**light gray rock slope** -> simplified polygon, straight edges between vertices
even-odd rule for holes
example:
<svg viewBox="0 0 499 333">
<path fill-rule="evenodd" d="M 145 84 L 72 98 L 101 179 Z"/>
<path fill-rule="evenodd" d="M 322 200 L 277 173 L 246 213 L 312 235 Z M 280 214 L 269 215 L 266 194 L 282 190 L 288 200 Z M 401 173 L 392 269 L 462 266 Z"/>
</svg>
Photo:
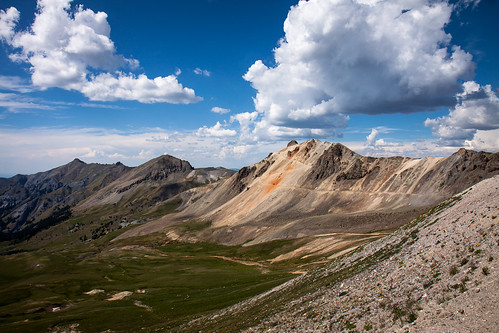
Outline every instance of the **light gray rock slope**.
<svg viewBox="0 0 499 333">
<path fill-rule="evenodd" d="M 369 244 L 351 254 L 338 258 L 326 266 L 298 277 L 262 295 L 253 298 L 213 315 L 192 322 L 181 330 L 200 330 L 205 332 L 221 330 L 256 332 L 362 332 L 366 331 L 383 332 L 493 332 L 499 325 L 499 175 L 479 183 L 440 204 L 392 234 Z"/>
</svg>

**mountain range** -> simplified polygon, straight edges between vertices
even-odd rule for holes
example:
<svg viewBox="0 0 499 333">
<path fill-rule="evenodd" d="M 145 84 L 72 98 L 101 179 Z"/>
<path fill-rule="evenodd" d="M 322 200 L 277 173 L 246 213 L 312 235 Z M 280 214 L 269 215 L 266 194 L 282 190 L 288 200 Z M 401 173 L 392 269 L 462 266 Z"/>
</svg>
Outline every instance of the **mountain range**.
<svg viewBox="0 0 499 333">
<path fill-rule="evenodd" d="M 135 168 L 121 164 L 87 164 L 78 159 L 49 171 L 0 179 L 0 314 L 0 330 L 11 332 L 104 332 L 169 331 L 173 332 L 266 331 L 370 331 L 385 332 L 482 331 L 498 325 L 497 288 L 499 165 L 499 153 L 478 152 L 462 149 L 447 157 L 364 157 L 341 144 L 309 140 L 299 144 L 295 141 L 259 162 L 236 171 L 222 168 L 193 168 L 189 162 L 165 154 Z"/>
<path fill-rule="evenodd" d="M 115 204 L 117 213 L 124 216 L 137 210 L 142 210 L 190 188 L 210 183 L 233 174 L 235 171 L 223 168 L 205 168 L 195 169 L 187 162 L 166 154 L 134 168 L 126 166 L 119 162 L 115 164 L 88 164 L 78 159 L 64 165 L 45 172 L 41 172 L 31 175 L 19 175 L 9 178 L 0 178 L 0 230 L 1 239 L 12 239 L 25 237 L 35 234 L 40 230 L 65 220 L 75 211 L 80 212 L 94 205 L 102 206 Z"/>
<path fill-rule="evenodd" d="M 120 239 L 135 235 L 161 231 L 168 225 L 194 219 L 204 221 L 207 227 L 195 236 L 200 239 L 225 244 L 254 244 L 279 239 L 295 238 L 339 232 L 359 232 L 363 233 L 396 228 L 406 223 L 425 210 L 441 201 L 486 178 L 499 174 L 499 154 L 473 151 L 462 149 L 447 157 L 428 157 L 420 159 L 400 157 L 377 158 L 359 155 L 342 144 L 310 140 L 299 144 L 295 141 L 290 142 L 287 147 L 250 166 L 242 168 L 233 176 L 211 185 L 192 189 L 178 195 L 182 199 L 181 212 L 147 223 L 120 235 Z"/>
</svg>

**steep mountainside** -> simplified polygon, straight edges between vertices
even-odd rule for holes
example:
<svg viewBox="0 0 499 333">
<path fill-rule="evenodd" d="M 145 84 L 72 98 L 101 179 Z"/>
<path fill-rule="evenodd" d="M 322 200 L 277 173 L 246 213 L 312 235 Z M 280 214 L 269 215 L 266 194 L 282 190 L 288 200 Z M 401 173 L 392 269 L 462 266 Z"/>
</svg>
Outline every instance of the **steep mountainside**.
<svg viewBox="0 0 499 333">
<path fill-rule="evenodd" d="M 499 173 L 499 154 L 461 150 L 446 158 L 429 157 L 420 159 L 398 157 L 378 158 L 362 156 L 340 144 L 310 140 L 301 144 L 291 143 L 284 149 L 251 166 L 246 167 L 230 178 L 215 185 L 201 189 L 195 189 L 182 194 L 184 209 L 182 213 L 165 218 L 164 224 L 168 224 L 171 219 L 184 220 L 196 218 L 211 222 L 211 227 L 200 234 L 201 238 L 228 244 L 240 244 L 248 241 L 252 244 L 282 238 L 291 238 L 335 232 L 365 232 L 396 227 L 407 222 L 426 208 L 448 197 L 481 180 Z M 122 237 L 161 230 L 162 225 L 160 220 L 120 236 Z"/>
<path fill-rule="evenodd" d="M 348 255 L 334 259 L 324 266 L 305 274 L 267 292 L 222 311 L 193 321 L 179 331 L 239 331 L 256 332 L 326 332 L 359 331 L 394 332 L 487 332 L 499 325 L 499 244 L 498 240 L 499 196 L 499 175 L 481 182 L 440 204 L 390 235 L 375 241 Z"/>
<path fill-rule="evenodd" d="M 137 191 L 149 197 L 143 199 L 148 202 L 151 197 L 157 197 L 157 200 L 162 200 L 189 188 L 194 186 L 185 184 L 186 178 L 194 169 L 189 162 L 181 160 L 169 155 L 163 155 L 130 170 L 129 172 L 103 188 L 77 207 L 77 209 L 87 209 L 94 206 L 109 204 L 115 204 L 124 199 L 128 199 L 135 195 L 140 201 L 140 195 L 136 195 Z"/>
<path fill-rule="evenodd" d="M 139 210 L 174 196 L 184 191 L 200 185 L 208 184 L 233 175 L 236 171 L 230 170 L 223 168 L 206 168 L 194 169 L 188 162 L 169 155 L 163 155 L 134 168 L 129 172 L 95 193 L 75 208 L 76 211 L 83 211 L 93 207 L 111 204 L 116 204 L 120 201 L 133 210 Z"/>
<path fill-rule="evenodd" d="M 106 205 L 118 205 L 114 213 L 111 209 L 109 213 L 121 215 L 146 209 L 185 190 L 204 184 L 208 184 L 235 173 L 235 171 L 222 168 L 213 168 L 195 169 L 186 161 L 167 155 L 163 155 L 134 168 L 128 167 L 119 162 L 115 164 L 106 165 L 100 164 L 87 164 L 77 159 L 66 165 L 48 171 L 30 175 L 18 175 L 11 178 L 0 178 L 0 223 L 1 239 L 9 239 L 30 236 L 42 229 L 58 223 L 66 219 L 74 212 L 83 214 L 89 209 Z"/>
<path fill-rule="evenodd" d="M 16 235 L 27 235 L 38 230 L 33 224 L 41 221 L 46 224 L 57 223 L 58 219 L 67 217 L 68 207 L 86 198 L 100 189 L 128 172 L 130 168 L 120 163 L 107 165 L 99 164 L 87 164 L 77 159 L 65 165 L 48 171 L 30 175 L 17 175 L 11 178 L 0 178 L 0 229 L 2 238 L 9 238 Z"/>
</svg>

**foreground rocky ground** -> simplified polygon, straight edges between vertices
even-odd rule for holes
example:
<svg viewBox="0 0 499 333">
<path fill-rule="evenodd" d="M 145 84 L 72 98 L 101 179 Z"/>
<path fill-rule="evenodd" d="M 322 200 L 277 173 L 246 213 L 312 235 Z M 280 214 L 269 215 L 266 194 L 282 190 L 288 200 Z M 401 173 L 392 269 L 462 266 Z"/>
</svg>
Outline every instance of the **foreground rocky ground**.
<svg viewBox="0 0 499 333">
<path fill-rule="evenodd" d="M 361 332 L 365 331 L 388 332 L 479 332 L 494 331 L 499 325 L 499 276 L 498 271 L 499 249 L 499 176 L 480 183 L 442 203 L 394 233 L 367 245 L 351 254 L 333 261 L 327 266 L 305 274 L 268 292 L 213 315 L 192 322 L 180 330 L 215 331 L 219 329 L 234 330 L 244 329 L 248 332 L 337 332 L 342 331 Z"/>
</svg>

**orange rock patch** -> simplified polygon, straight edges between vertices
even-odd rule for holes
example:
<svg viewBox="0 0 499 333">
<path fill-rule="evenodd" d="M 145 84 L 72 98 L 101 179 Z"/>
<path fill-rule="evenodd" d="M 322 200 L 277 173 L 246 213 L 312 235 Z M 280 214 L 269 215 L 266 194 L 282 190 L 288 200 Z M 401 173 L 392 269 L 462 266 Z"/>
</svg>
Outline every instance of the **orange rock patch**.
<svg viewBox="0 0 499 333">
<path fill-rule="evenodd" d="M 279 184 L 282 180 L 281 176 L 278 176 L 270 181 L 267 185 L 265 189 L 265 193 L 267 194 L 271 192 L 276 189 Z"/>
</svg>

